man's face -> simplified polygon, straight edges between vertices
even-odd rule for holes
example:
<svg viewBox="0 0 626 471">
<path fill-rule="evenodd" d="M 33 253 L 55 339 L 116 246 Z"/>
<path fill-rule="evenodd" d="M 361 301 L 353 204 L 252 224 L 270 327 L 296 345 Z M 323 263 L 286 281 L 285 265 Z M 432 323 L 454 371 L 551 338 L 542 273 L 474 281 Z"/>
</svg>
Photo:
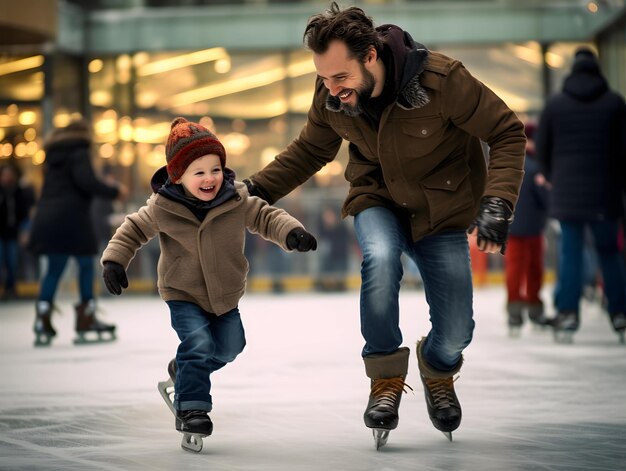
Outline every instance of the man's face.
<svg viewBox="0 0 626 471">
<path fill-rule="evenodd" d="M 332 96 L 337 97 L 340 101 L 342 110 L 349 115 L 355 115 L 361 113 L 362 103 L 371 97 L 376 84 L 375 77 L 369 70 L 375 62 L 375 54 L 370 58 L 365 63 L 361 63 L 358 59 L 350 57 L 348 49 L 343 41 L 336 40 L 331 42 L 327 51 L 322 54 L 314 54 L 313 59 L 317 73 Z"/>
</svg>

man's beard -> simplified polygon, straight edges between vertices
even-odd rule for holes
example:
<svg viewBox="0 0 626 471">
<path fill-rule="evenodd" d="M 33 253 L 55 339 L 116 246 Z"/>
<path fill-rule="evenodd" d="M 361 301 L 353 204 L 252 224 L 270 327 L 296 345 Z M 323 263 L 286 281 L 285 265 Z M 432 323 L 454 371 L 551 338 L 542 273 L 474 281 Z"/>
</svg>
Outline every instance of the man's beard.
<svg viewBox="0 0 626 471">
<path fill-rule="evenodd" d="M 353 89 L 354 93 L 356 96 L 356 101 L 355 105 L 350 105 L 346 103 L 340 102 L 340 110 L 346 115 L 350 117 L 355 117 L 359 115 L 363 112 L 363 108 L 362 103 L 364 103 L 371 98 L 373 92 L 376 84 L 374 76 L 363 66 L 361 66 L 363 77 L 363 81 L 359 89 Z"/>
</svg>

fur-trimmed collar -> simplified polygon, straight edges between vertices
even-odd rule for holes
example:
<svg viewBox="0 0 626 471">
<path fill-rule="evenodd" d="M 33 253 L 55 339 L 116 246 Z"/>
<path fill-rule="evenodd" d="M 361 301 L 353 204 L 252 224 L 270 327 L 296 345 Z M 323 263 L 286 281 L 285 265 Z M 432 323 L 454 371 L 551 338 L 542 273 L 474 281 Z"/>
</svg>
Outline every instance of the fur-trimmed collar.
<svg viewBox="0 0 626 471">
<path fill-rule="evenodd" d="M 416 74 L 409 82 L 404 89 L 400 91 L 396 104 L 403 109 L 410 110 L 420 108 L 428 104 L 430 100 L 426 91 L 420 84 L 420 74 Z M 334 112 L 341 112 L 341 103 L 338 97 L 329 94 L 325 104 L 327 110 Z"/>
</svg>

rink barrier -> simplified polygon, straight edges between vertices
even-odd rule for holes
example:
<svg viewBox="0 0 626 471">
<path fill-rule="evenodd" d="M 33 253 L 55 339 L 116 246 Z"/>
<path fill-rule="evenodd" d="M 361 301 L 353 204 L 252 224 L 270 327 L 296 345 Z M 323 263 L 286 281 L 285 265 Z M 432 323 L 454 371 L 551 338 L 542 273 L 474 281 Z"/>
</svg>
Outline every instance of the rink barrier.
<svg viewBox="0 0 626 471">
<path fill-rule="evenodd" d="M 293 275 L 280 277 L 258 276 L 251 276 L 248 280 L 246 292 L 261 293 L 346 291 L 359 290 L 361 282 L 359 275 L 348 275 L 344 277 L 317 277 L 305 275 Z M 473 274 L 474 287 L 478 288 L 504 284 L 504 273 L 500 271 L 490 271 L 486 273 Z M 142 278 L 134 278 L 129 281 L 129 288 L 124 292 L 136 294 L 156 294 L 155 280 Z M 21 298 L 36 298 L 39 290 L 39 282 L 19 282 L 16 287 L 17 294 Z M 405 276 L 402 281 L 402 289 L 422 289 L 421 280 L 410 276 Z M 59 292 L 76 293 L 76 283 L 69 280 L 59 285 Z M 551 283 L 555 281 L 555 272 L 549 269 L 544 275 L 544 283 Z M 96 282 L 95 293 L 99 296 L 103 295 L 103 287 Z"/>
</svg>

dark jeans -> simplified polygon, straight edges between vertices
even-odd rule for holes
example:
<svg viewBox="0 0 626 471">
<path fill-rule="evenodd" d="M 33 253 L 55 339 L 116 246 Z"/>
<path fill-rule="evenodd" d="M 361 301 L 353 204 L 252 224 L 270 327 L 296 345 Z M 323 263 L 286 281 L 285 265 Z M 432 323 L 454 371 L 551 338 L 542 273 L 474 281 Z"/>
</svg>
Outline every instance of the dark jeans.
<svg viewBox="0 0 626 471">
<path fill-rule="evenodd" d="M 626 312 L 626 285 L 623 260 L 621 258 L 618 246 L 618 220 L 587 223 L 560 221 L 562 235 L 561 242 L 556 301 L 556 307 L 559 312 L 579 312 L 579 303 L 582 293 L 583 275 L 582 277 L 583 263 L 584 230 L 587 225 L 593 234 L 594 245 L 602 272 L 604 291 L 608 301 L 608 311 L 613 314 Z"/>
<path fill-rule="evenodd" d="M 171 324 L 181 341 L 178 348 L 176 357 L 177 367 L 174 407 L 178 410 L 212 410 L 211 382 L 210 375 L 236 358 L 246 345 L 245 334 L 238 307 L 220 316 L 209 313 L 193 303 L 182 301 L 166 301 L 171 313 Z"/>
<path fill-rule="evenodd" d="M 93 291 L 94 275 L 94 256 L 75 256 L 68 254 L 47 254 L 48 266 L 45 274 L 41 282 L 40 291 L 38 300 L 52 303 L 56 294 L 58 284 L 64 271 L 69 258 L 72 256 L 76 259 L 79 268 L 78 275 L 78 282 L 81 303 L 85 303 L 90 300 L 94 299 Z"/>
<path fill-rule="evenodd" d="M 366 343 L 362 352 L 362 356 L 393 353 L 401 344 L 403 339 L 399 324 L 399 293 L 403 270 L 401 256 L 403 252 L 415 262 L 423 279 L 426 300 L 429 306 L 431 329 L 423 345 L 424 358 L 430 366 L 441 371 L 450 371 L 458 364 L 463 350 L 471 341 L 474 327 L 473 312 L 473 289 L 467 236 L 464 230 L 448 231 L 424 237 L 416 242 L 412 240 L 409 225 L 389 209 L 382 207 L 371 207 L 357 214 L 355 218 L 355 231 L 363 256 L 361 271 L 362 282 L 360 300 L 361 330 Z"/>
</svg>

